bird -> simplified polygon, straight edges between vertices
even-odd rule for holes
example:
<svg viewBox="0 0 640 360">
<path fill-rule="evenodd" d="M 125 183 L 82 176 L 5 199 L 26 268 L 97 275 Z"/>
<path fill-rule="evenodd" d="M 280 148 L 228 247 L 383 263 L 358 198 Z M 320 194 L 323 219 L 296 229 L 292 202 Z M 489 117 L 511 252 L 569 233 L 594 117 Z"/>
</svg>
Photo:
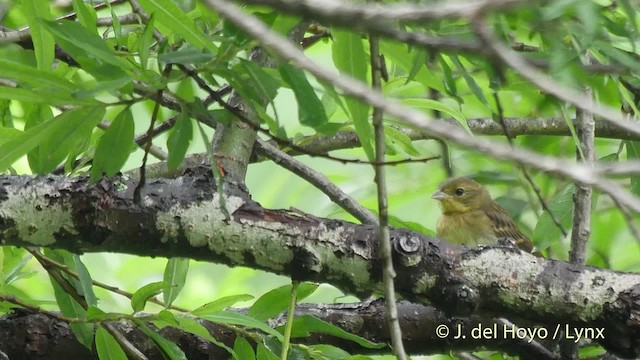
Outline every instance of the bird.
<svg viewBox="0 0 640 360">
<path fill-rule="evenodd" d="M 533 243 L 521 232 L 512 218 L 499 204 L 494 201 L 486 188 L 474 180 L 464 177 L 454 177 L 442 182 L 437 190 L 430 197 L 439 201 L 442 211 L 442 215 L 437 222 L 437 236 L 452 243 L 472 246 L 494 244 L 503 239 L 511 240 L 516 246 L 528 252 L 534 252 Z"/>
</svg>

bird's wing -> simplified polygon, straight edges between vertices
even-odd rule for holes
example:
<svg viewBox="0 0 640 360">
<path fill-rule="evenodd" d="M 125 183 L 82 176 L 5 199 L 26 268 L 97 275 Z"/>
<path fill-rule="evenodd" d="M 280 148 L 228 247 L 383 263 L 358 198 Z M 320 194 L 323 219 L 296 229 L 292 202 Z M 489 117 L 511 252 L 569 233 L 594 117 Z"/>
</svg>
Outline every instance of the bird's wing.
<svg viewBox="0 0 640 360">
<path fill-rule="evenodd" d="M 520 231 L 515 223 L 506 211 L 496 203 L 492 202 L 490 211 L 486 211 L 486 213 L 493 225 L 494 232 L 497 238 L 511 238 L 519 248 L 528 252 L 532 252 L 533 248 L 532 242 Z"/>
</svg>

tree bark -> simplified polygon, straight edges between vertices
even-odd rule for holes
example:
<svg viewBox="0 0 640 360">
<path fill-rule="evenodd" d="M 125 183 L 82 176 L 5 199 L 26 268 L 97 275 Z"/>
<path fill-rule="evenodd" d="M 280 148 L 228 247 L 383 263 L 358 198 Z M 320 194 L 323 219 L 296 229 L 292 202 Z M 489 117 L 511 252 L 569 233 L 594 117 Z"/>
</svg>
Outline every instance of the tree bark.
<svg viewBox="0 0 640 360">
<path fill-rule="evenodd" d="M 316 217 L 291 211 L 265 209 L 251 199 L 247 192 L 238 185 L 226 184 L 223 191 L 216 191 L 209 167 L 193 167 L 176 179 L 158 179 L 149 181 L 142 191 L 140 205 L 132 201 L 136 181 L 119 177 L 103 179 L 92 185 L 83 177 L 72 178 L 52 176 L 0 176 L 0 239 L 4 245 L 62 248 L 76 253 L 109 251 L 147 256 L 184 257 L 236 266 L 246 266 L 289 276 L 296 280 L 330 283 L 346 292 L 364 297 L 380 290 L 381 282 L 375 227 Z M 635 320 L 640 312 L 640 274 L 626 273 L 538 258 L 510 247 L 491 246 L 472 248 L 457 246 L 406 229 L 392 229 L 391 238 L 396 269 L 396 292 L 404 298 L 419 303 L 430 303 L 453 317 L 473 314 L 530 320 L 551 330 L 559 323 L 578 329 L 602 329 L 602 336 L 594 338 L 609 350 L 631 357 L 640 354 L 640 324 Z"/>
</svg>

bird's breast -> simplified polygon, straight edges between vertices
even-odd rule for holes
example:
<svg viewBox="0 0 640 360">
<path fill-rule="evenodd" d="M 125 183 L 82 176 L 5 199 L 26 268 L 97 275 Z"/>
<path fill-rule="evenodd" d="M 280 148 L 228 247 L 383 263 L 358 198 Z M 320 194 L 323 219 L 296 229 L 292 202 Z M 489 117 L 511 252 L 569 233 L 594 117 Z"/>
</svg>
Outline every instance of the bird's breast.
<svg viewBox="0 0 640 360">
<path fill-rule="evenodd" d="M 470 246 L 495 243 L 497 239 L 493 230 L 490 219 L 481 211 L 472 211 L 463 213 L 452 213 L 441 216 L 437 225 L 437 230 L 438 236 L 452 243 L 460 244 Z"/>
</svg>

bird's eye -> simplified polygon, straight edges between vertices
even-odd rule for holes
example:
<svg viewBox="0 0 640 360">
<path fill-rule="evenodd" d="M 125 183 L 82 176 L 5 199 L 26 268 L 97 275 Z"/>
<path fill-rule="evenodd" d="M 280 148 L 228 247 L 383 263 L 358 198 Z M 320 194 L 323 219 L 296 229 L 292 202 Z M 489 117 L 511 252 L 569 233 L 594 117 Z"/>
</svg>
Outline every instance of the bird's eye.
<svg viewBox="0 0 640 360">
<path fill-rule="evenodd" d="M 457 188 L 455 191 L 455 195 L 457 196 L 461 196 L 464 195 L 464 189 L 462 188 Z"/>
</svg>

